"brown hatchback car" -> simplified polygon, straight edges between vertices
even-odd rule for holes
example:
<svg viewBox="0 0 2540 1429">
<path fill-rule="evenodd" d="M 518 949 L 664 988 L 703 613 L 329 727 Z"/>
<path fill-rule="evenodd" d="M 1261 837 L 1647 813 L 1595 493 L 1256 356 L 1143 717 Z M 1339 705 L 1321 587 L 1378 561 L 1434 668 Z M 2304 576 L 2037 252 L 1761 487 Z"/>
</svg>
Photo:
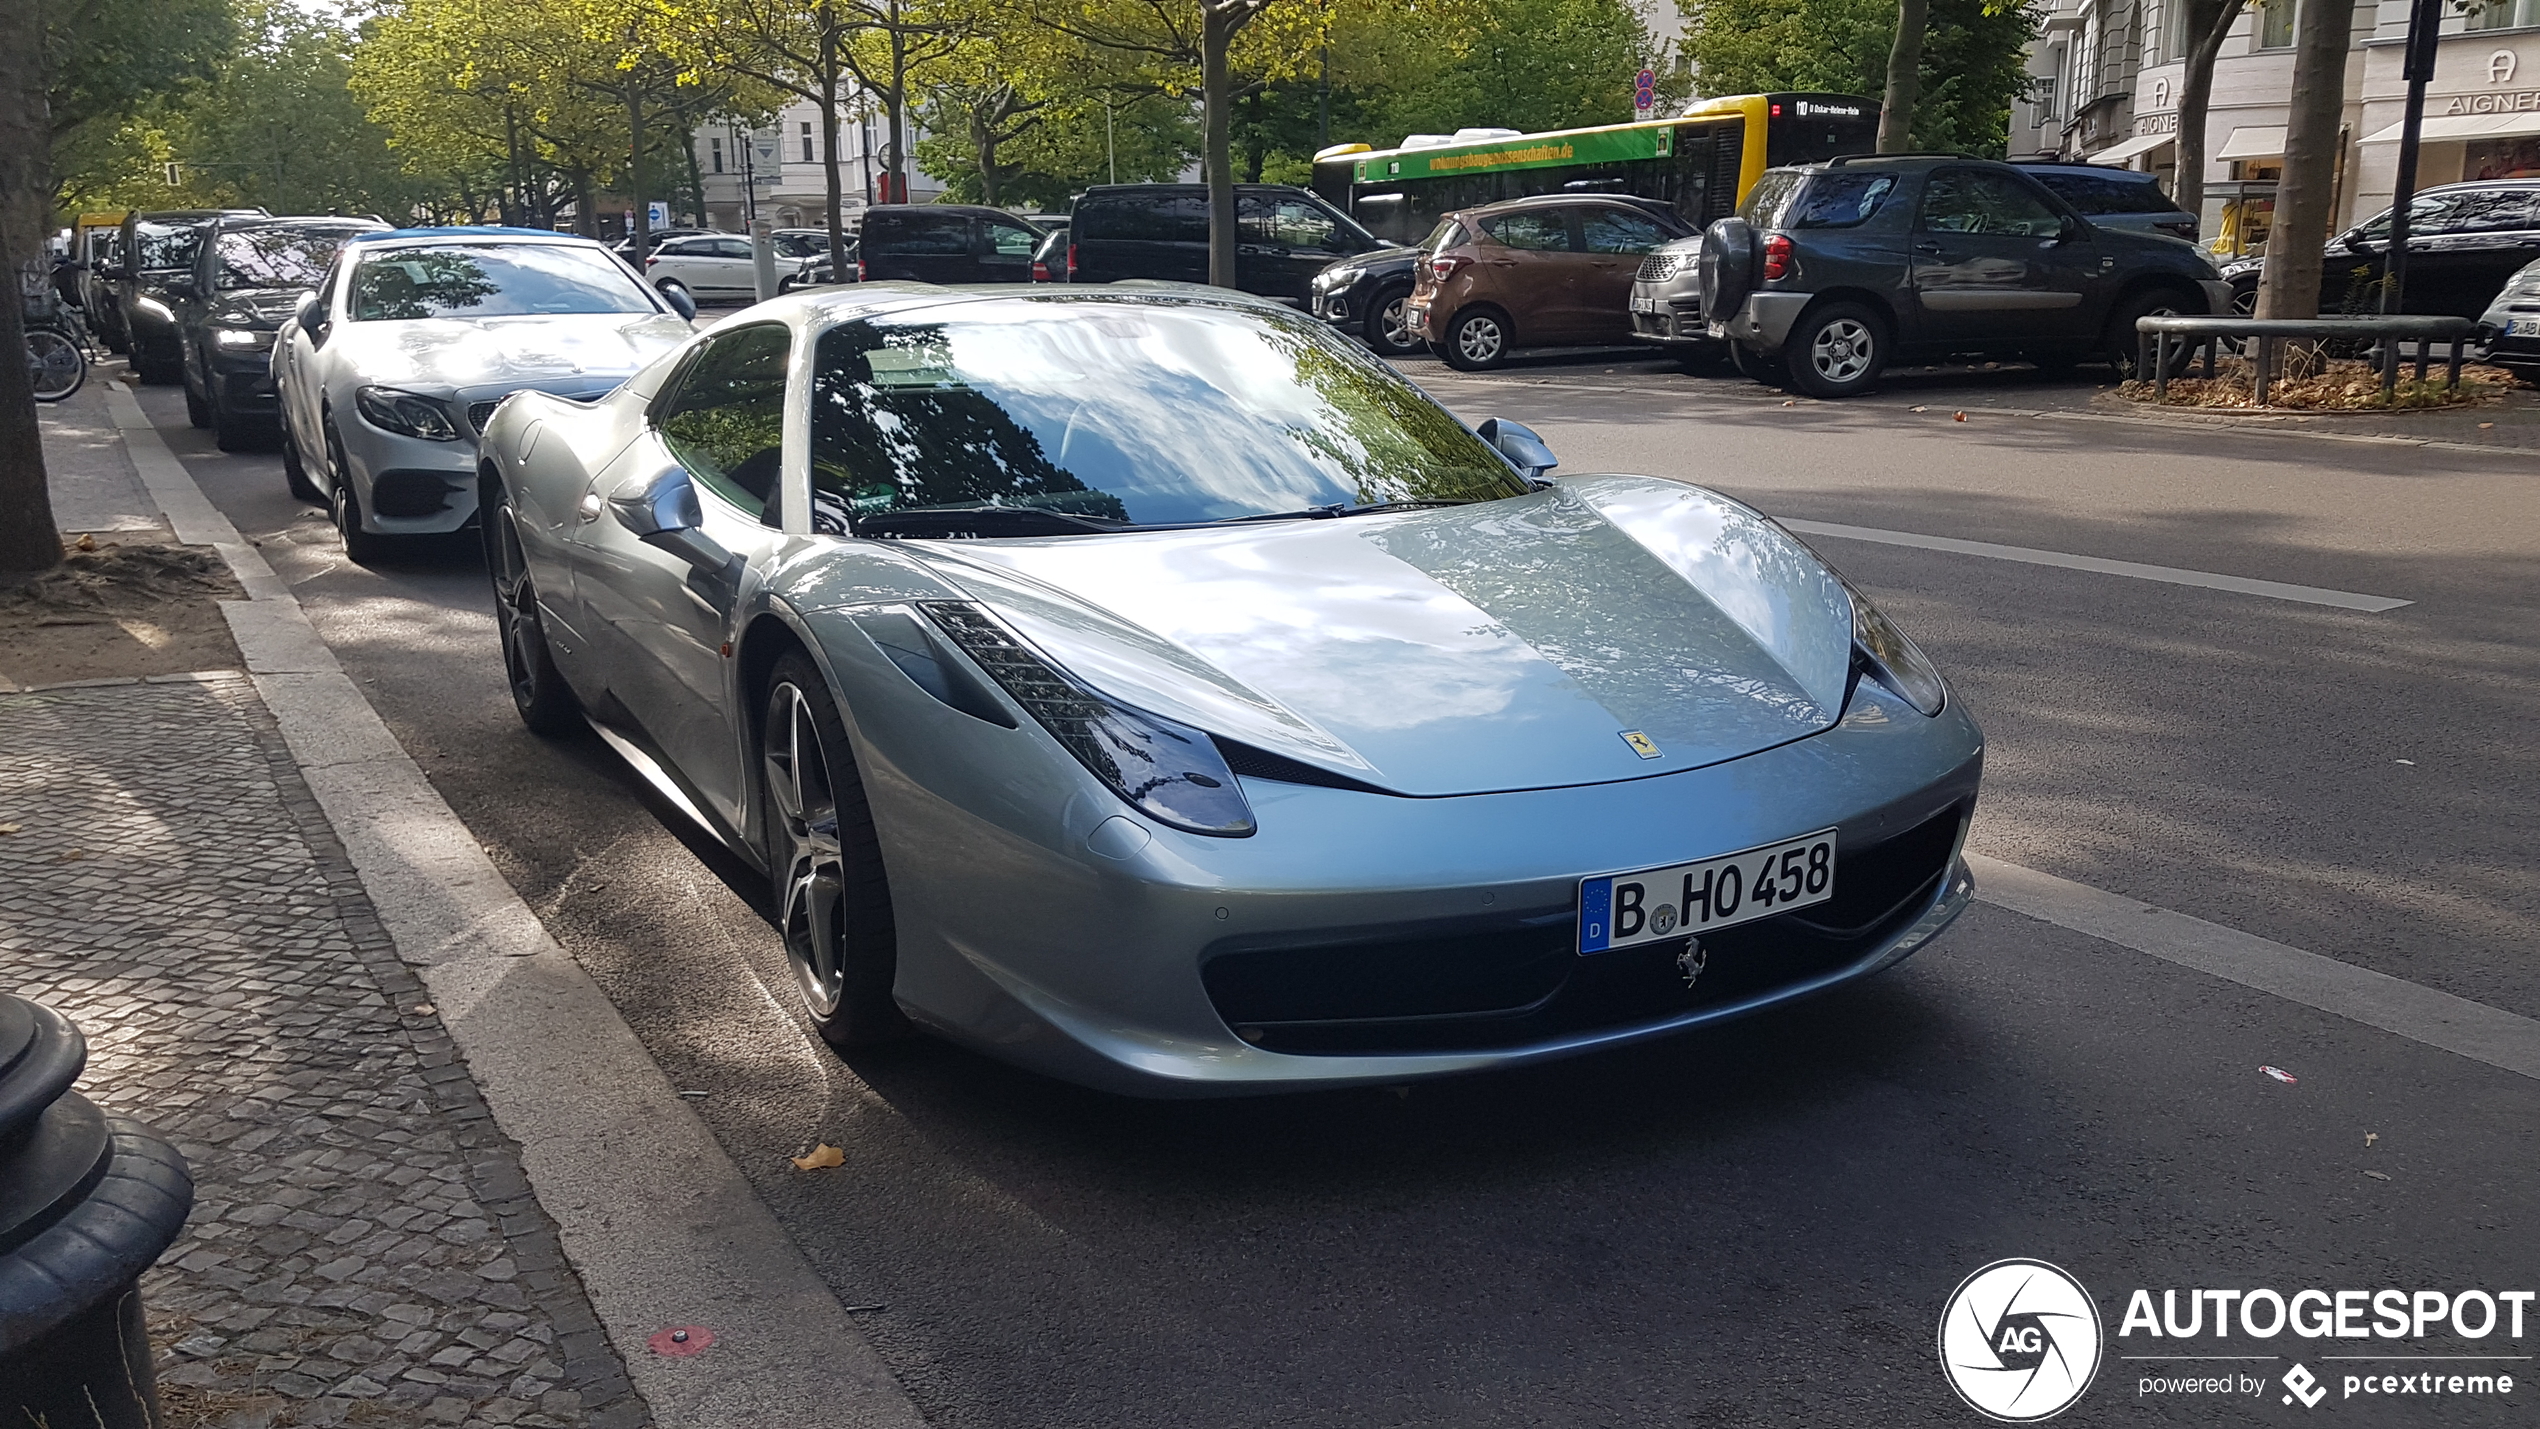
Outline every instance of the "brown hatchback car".
<svg viewBox="0 0 2540 1429">
<path fill-rule="evenodd" d="M 1629 199 L 1559 193 L 1505 201 L 1446 214 L 1423 243 L 1406 318 L 1447 364 L 1469 372 L 1494 367 L 1520 347 L 1623 343 L 1631 332 L 1628 298 L 1640 261 L 1651 248 L 1694 231 L 1669 209 Z"/>
</svg>

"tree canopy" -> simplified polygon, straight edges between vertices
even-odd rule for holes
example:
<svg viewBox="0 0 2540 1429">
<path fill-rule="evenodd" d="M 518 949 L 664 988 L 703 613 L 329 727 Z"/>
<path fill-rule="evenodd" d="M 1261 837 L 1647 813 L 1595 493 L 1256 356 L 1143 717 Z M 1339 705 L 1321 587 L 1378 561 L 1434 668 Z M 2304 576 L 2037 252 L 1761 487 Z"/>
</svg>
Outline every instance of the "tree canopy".
<svg viewBox="0 0 2540 1429">
<path fill-rule="evenodd" d="M 1695 67 L 1702 93 L 1718 95 L 1783 90 L 1813 90 L 1876 96 L 1882 94 L 1899 11 L 1895 0 L 1679 0 L 1687 24 L 1683 50 Z M 2027 4 L 1993 5 L 1986 0 L 1930 0 L 1925 40 L 1919 60 L 1920 87 L 1911 133 L 1915 147 L 2000 156 L 2007 146 L 2010 103 L 2026 83 L 2024 56 L 2039 21 Z"/>
</svg>

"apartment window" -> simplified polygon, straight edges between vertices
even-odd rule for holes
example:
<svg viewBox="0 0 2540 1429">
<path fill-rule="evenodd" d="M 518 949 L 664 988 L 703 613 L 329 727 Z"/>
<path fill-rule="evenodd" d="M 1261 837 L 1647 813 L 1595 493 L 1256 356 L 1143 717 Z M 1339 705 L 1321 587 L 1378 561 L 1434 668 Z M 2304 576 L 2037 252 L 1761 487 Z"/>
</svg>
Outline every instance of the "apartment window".
<svg viewBox="0 0 2540 1429">
<path fill-rule="evenodd" d="M 709 141 L 711 173 L 720 174 L 725 173 L 725 160 L 724 141 L 720 138 L 710 137 Z"/>
<path fill-rule="evenodd" d="M 2466 15 L 2465 28 L 2474 31 L 2495 30 L 2530 27 L 2540 27 L 2540 0 L 2491 0 L 2472 9 Z"/>
<path fill-rule="evenodd" d="M 2031 99 L 2036 121 L 2040 126 L 2056 119 L 2056 101 L 2057 81 L 2054 76 L 2039 76 L 2031 78 Z"/>
<path fill-rule="evenodd" d="M 812 122 L 803 120 L 799 125 L 799 133 L 801 161 L 805 163 L 815 162 L 815 155 Z"/>
<path fill-rule="evenodd" d="M 2146 65 L 2180 61 L 2186 57 L 2189 46 L 2187 31 L 2188 4 L 2183 0 L 2162 0 L 2158 24 L 2153 31 L 2153 39 L 2145 61 Z"/>
<path fill-rule="evenodd" d="M 2265 0 L 2257 7 L 2258 49 L 2278 49 L 2291 47 L 2294 40 L 2296 5 L 2295 0 Z"/>
</svg>

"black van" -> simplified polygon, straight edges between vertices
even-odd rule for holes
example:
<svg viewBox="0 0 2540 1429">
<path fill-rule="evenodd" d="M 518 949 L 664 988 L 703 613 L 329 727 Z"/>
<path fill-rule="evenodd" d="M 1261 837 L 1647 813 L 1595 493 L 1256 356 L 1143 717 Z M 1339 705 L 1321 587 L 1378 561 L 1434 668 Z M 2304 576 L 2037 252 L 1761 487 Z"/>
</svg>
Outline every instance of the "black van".
<svg viewBox="0 0 2540 1429">
<path fill-rule="evenodd" d="M 1044 236 L 1042 230 L 1016 215 L 1000 209 L 969 204 L 875 205 L 862 211 L 857 263 L 863 281 L 909 280 L 940 284 L 1031 282 L 1032 253 Z"/>
<path fill-rule="evenodd" d="M 1140 279 L 1208 282 L 1208 209 L 1206 185 L 1195 184 L 1095 185 L 1078 198 L 1072 210 L 1067 281 L 1096 283 Z M 1307 190 L 1283 185 L 1237 184 L 1237 288 L 1305 307 L 1315 274 L 1334 261 L 1384 246 L 1353 220 Z"/>
<path fill-rule="evenodd" d="M 251 209 L 155 211 L 128 214 L 122 226 L 119 244 L 120 261 L 110 277 L 118 320 L 136 376 L 145 383 L 172 383 L 181 379 L 182 341 L 176 307 L 190 292 L 191 275 L 206 223 L 227 217 L 266 217 L 265 209 Z"/>
</svg>

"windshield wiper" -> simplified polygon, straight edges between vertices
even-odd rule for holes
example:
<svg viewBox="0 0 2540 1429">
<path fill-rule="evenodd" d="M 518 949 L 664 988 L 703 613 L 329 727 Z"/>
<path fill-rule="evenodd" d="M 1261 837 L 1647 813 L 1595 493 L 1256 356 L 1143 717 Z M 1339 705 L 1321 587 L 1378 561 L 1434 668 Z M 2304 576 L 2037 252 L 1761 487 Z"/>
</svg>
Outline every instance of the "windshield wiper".
<svg viewBox="0 0 2540 1429">
<path fill-rule="evenodd" d="M 1135 524 L 1034 507 L 966 507 L 919 509 L 869 513 L 850 518 L 856 536 L 892 536 L 987 537 L 1113 533 L 1137 528 Z"/>
<path fill-rule="evenodd" d="M 1227 524 L 1304 519 L 1331 519 L 1402 510 L 1457 506 L 1471 503 L 1465 500 L 1402 500 L 1361 504 L 1335 503 L 1285 512 L 1266 513 L 1221 519 L 1207 524 Z"/>
</svg>

